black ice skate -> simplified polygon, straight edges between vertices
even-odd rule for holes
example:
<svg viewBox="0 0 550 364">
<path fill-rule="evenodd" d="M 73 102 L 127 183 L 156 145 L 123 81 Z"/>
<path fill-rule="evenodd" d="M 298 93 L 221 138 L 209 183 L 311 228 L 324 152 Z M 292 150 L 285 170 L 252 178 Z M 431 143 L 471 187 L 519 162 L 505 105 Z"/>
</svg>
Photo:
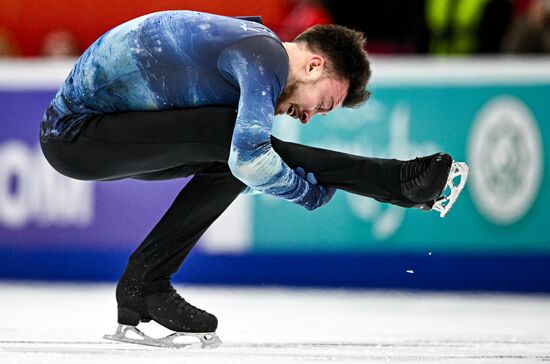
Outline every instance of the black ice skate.
<svg viewBox="0 0 550 364">
<path fill-rule="evenodd" d="M 401 191 L 403 196 L 408 200 L 416 204 L 414 207 L 424 210 L 435 210 L 439 212 L 441 217 L 444 217 L 450 210 L 463 189 L 468 177 L 469 169 L 465 163 L 455 162 L 450 155 L 443 153 L 437 153 L 432 155 L 404 162 L 401 167 L 400 173 Z M 456 177 L 460 178 L 457 185 Z"/>
<path fill-rule="evenodd" d="M 176 338 L 183 336 L 191 336 L 199 338 L 203 347 L 214 347 L 220 345 L 221 341 L 215 332 L 217 325 L 217 320 L 215 316 L 205 311 L 195 307 L 186 301 L 172 288 L 168 291 L 146 296 L 138 309 L 135 307 L 131 308 L 118 305 L 118 321 L 119 325 L 114 335 L 105 335 L 103 338 L 118 341 L 153 346 L 173 348 L 188 346 L 188 343 L 175 342 Z M 136 326 L 141 322 L 146 322 L 153 320 L 161 325 L 176 332 L 163 338 L 153 338 L 140 331 Z M 127 337 L 128 331 L 137 334 L 137 338 Z"/>
</svg>

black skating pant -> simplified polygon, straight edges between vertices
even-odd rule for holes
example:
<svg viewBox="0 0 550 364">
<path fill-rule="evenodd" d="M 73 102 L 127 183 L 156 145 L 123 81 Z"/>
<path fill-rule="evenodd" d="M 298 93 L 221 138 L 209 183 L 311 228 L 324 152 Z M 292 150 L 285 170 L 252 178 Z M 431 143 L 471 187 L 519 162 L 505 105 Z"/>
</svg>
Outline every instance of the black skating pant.
<svg viewBox="0 0 550 364">
<path fill-rule="evenodd" d="M 193 246 L 205 231 L 244 189 L 245 185 L 231 174 L 227 164 L 236 114 L 233 109 L 218 107 L 203 108 L 154 112 L 128 112 L 102 115 L 88 120 L 74 142 L 65 142 L 55 139 L 42 140 L 42 150 L 50 164 L 59 172 L 70 177 L 83 180 L 113 180 L 127 178 L 146 180 L 158 180 L 171 179 L 194 175 L 190 182 L 182 189 L 170 208 L 129 259 L 129 263 L 119 285 L 125 287 L 125 291 L 116 290 L 119 303 L 125 296 L 157 293 L 170 288 L 170 276 L 177 271 Z M 400 192 L 399 175 L 400 162 L 393 159 L 368 158 L 281 141 L 272 137 L 272 147 L 291 168 L 303 167 L 307 172 L 314 172 L 320 185 L 330 185 L 349 192 L 405 206 Z"/>
</svg>

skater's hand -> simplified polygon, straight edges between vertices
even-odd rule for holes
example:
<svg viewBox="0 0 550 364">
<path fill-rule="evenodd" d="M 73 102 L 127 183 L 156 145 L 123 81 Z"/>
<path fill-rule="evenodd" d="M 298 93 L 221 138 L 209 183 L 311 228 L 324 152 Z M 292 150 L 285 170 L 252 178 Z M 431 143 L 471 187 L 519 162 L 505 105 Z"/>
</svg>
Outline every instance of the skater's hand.
<svg viewBox="0 0 550 364">
<path fill-rule="evenodd" d="M 313 210 L 322 206 L 326 204 L 331 200 L 337 189 L 333 187 L 326 186 L 322 186 L 318 185 L 317 177 L 311 172 L 306 173 L 302 167 L 299 167 L 294 170 L 300 177 L 307 181 L 314 186 L 314 189 L 316 189 L 319 196 L 318 203 L 314 206 L 309 207 L 305 206 L 307 210 Z"/>
</svg>

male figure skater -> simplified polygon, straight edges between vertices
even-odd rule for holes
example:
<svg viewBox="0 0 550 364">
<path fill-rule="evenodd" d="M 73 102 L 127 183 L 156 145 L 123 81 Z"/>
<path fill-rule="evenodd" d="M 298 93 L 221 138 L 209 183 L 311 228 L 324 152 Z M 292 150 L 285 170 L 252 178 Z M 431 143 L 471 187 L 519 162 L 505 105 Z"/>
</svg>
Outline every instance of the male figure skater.
<svg viewBox="0 0 550 364">
<path fill-rule="evenodd" d="M 189 11 L 166 11 L 143 16 L 112 29 L 91 45 L 79 59 L 46 111 L 40 130 L 42 150 L 50 164 L 62 174 L 76 179 L 105 181 L 125 178 L 156 180 L 194 176 L 179 194 L 171 207 L 132 255 L 116 289 L 119 329 L 113 339 L 135 342 L 124 335 L 128 329 L 140 333 L 145 344 L 171 346 L 171 341 L 148 338 L 134 327 L 141 321 L 153 320 L 178 333 L 193 334 L 206 343 L 219 342 L 215 334 L 217 317 L 189 304 L 172 287 L 170 280 L 198 239 L 240 193 L 251 190 L 272 195 L 313 210 L 329 202 L 336 188 L 406 207 L 435 208 L 445 213 L 457 197 L 441 196 L 452 169 L 459 165 L 444 153 L 408 161 L 367 158 L 280 141 L 270 135 L 274 115 L 285 113 L 305 124 L 316 114 L 325 114 L 340 106 L 351 107 L 365 103 L 370 93 L 365 89 L 371 73 L 362 33 L 336 25 L 312 27 L 289 43 L 283 43 L 256 18 L 234 18 Z"/>
</svg>

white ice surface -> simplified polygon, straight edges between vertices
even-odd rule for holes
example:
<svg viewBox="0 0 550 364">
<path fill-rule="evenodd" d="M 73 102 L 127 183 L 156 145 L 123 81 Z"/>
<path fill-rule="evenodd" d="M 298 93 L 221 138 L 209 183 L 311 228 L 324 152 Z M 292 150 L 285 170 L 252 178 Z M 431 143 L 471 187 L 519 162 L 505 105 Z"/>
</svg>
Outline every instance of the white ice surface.
<svg viewBox="0 0 550 364">
<path fill-rule="evenodd" d="M 208 287 L 177 287 L 181 294 L 197 306 L 216 314 L 219 320 L 218 334 L 224 343 L 216 349 L 202 349 L 196 346 L 182 349 L 165 349 L 113 342 L 101 338 L 116 329 L 116 307 L 113 285 L 39 284 L 0 282 L 0 364 L 55 363 L 67 364 L 94 363 L 110 364 L 197 363 L 357 363 L 361 362 L 376 363 L 533 363 L 550 362 L 550 296 L 470 294 L 466 295 L 365 291 Z M 169 333 L 156 324 L 141 324 L 140 328 L 154 337 Z"/>
</svg>

